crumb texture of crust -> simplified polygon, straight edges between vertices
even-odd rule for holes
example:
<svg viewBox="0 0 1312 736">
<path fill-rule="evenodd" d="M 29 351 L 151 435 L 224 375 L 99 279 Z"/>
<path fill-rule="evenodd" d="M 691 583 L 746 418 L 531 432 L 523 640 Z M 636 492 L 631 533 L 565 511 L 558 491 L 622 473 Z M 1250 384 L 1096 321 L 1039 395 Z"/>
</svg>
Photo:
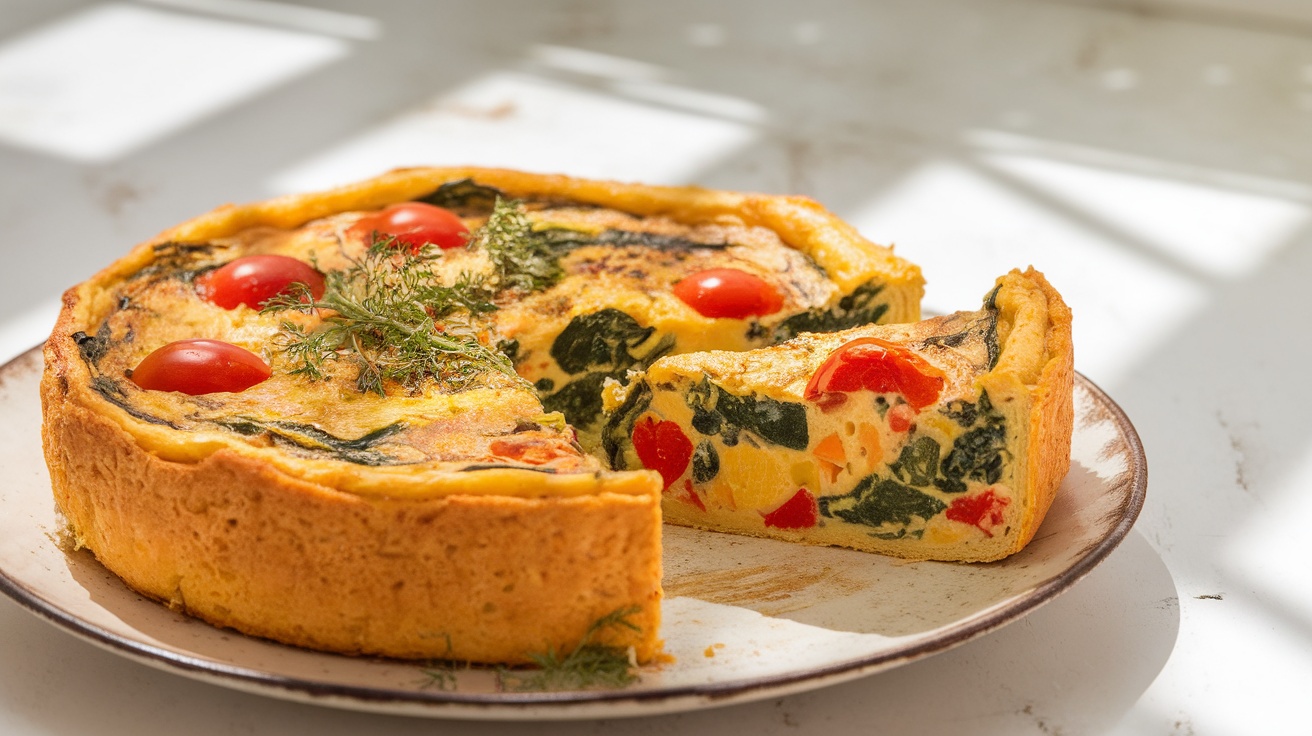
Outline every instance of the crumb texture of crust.
<svg viewBox="0 0 1312 736">
<path fill-rule="evenodd" d="M 69 536 L 138 591 L 220 626 L 292 644 L 342 653 L 509 663 L 528 662 L 528 654 L 572 649 L 594 622 L 618 610 L 637 607 L 636 632 L 616 626 L 607 643 L 634 647 L 639 662 L 660 657 L 660 482 L 655 473 L 521 473 L 515 495 L 488 490 L 506 480 L 500 471 L 435 475 L 429 494 L 350 493 L 347 475 L 299 473 L 300 466 L 214 443 L 185 462 L 163 458 L 140 440 L 176 431 L 122 411 L 92 389 L 94 368 L 80 354 L 73 335 L 94 333 L 120 300 L 102 284 L 125 281 L 151 267 L 164 243 L 203 244 L 254 228 L 295 228 L 313 220 L 422 197 L 442 184 L 472 177 L 513 197 L 554 197 L 682 222 L 767 228 L 818 264 L 846 293 L 862 285 L 872 272 L 887 277 L 889 321 L 916 320 L 923 288 L 921 272 L 807 199 L 672 187 L 656 187 L 482 168 L 404 169 L 336 190 L 223 207 L 159 234 L 64 295 L 64 307 L 45 351 L 43 443 L 57 506 L 69 523 Z M 350 471 L 385 479 L 386 472 L 364 467 Z"/>
<path fill-rule="evenodd" d="M 1019 382 L 1028 404 L 1028 426 L 1024 457 L 1025 495 L 1024 512 L 1010 552 L 1020 551 L 1034 537 L 1070 467 L 1070 456 L 1074 419 L 1073 388 L 1074 378 L 1071 311 L 1058 292 L 1039 271 L 1031 268 L 1024 271 L 1014 271 L 1000 278 L 1000 319 L 1013 327 L 1004 344 L 998 372 Z"/>
<path fill-rule="evenodd" d="M 869 526 L 834 521 L 801 529 L 779 529 L 762 524 L 760 508 L 743 509 L 721 500 L 724 494 L 714 480 L 704 486 L 709 501 L 694 505 L 668 493 L 664 505 L 664 520 L 680 525 L 804 543 L 841 546 L 913 560 L 992 562 L 1024 549 L 1038 530 L 1069 467 L 1073 419 L 1073 360 L 1070 309 L 1042 274 L 1032 268 L 1000 276 L 988 302 L 996 306 L 999 343 L 996 364 L 990 369 L 982 348 L 959 365 L 938 364 L 951 370 L 953 395 L 973 398 L 986 392 L 1005 429 L 1005 464 L 999 479 L 989 483 L 1008 499 L 1001 521 L 990 531 L 933 527 L 924 536 L 871 535 Z M 705 380 L 739 396 L 761 396 L 802 405 L 807 381 L 834 350 L 854 337 L 873 337 L 912 346 L 980 321 L 989 309 L 980 312 L 958 313 L 910 324 L 872 325 L 835 333 L 808 334 L 778 346 L 741 353 L 718 352 L 670 356 L 657 362 L 641 377 L 654 397 L 649 406 L 664 418 L 682 422 L 687 412 L 684 396 Z M 808 437 L 823 437 L 827 428 L 823 415 L 811 414 Z M 888 478 L 897 472 L 887 459 L 873 477 Z M 780 448 L 773 456 L 786 456 L 790 462 L 799 457 Z M 925 522 L 949 524 L 941 515 Z M 841 493 L 818 496 L 822 499 L 842 498 Z M 688 436 L 704 437 L 693 426 Z M 763 464 L 772 458 L 757 454 Z M 903 457 L 892 453 L 897 464 Z"/>
<path fill-rule="evenodd" d="M 140 592 L 220 626 L 300 646 L 343 653 L 525 664 L 532 653 L 573 648 L 595 621 L 619 609 L 637 607 L 636 632 L 621 627 L 607 633 L 616 645 L 634 647 L 639 661 L 649 661 L 659 653 L 660 516 L 657 496 L 603 493 L 575 498 L 447 497 L 423 500 L 368 499 L 300 481 L 236 454 L 222 451 L 197 464 L 172 463 L 140 452 L 117 424 L 83 408 L 65 406 L 49 395 L 45 410 L 46 449 L 58 508 L 99 561 Z"/>
</svg>

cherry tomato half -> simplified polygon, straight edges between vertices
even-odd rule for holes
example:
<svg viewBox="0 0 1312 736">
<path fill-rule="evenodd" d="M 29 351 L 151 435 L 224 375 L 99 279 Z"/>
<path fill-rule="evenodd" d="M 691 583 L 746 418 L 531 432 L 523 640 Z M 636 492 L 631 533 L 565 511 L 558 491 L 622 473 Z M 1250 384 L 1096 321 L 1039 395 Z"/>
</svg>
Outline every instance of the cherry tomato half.
<svg viewBox="0 0 1312 736">
<path fill-rule="evenodd" d="M 287 291 L 293 283 L 304 283 L 316 300 L 323 295 L 325 284 L 323 275 L 305 262 L 287 256 L 266 254 L 240 257 L 214 270 L 201 275 L 196 280 L 197 290 L 201 297 L 225 309 L 234 309 L 242 305 L 258 310 L 266 301 Z"/>
<path fill-rule="evenodd" d="M 740 319 L 750 316 L 761 316 L 780 311 L 784 300 L 774 286 L 757 276 L 740 270 L 727 268 L 716 268 L 693 273 L 672 286 L 672 293 L 702 315 L 711 318 L 735 318 Z"/>
<path fill-rule="evenodd" d="M 934 402 L 940 396 L 944 383 L 943 374 L 918 355 L 894 344 L 875 338 L 855 338 L 836 349 L 813 375 L 804 392 L 804 398 L 821 402 L 822 408 L 833 403 L 826 394 L 851 392 L 864 389 L 880 393 L 899 393 L 911 407 L 918 410 Z"/>
<path fill-rule="evenodd" d="M 261 358 L 243 348 L 222 341 L 207 339 L 189 339 L 169 343 L 149 354 L 131 373 L 131 380 L 144 390 L 173 391 L 194 395 L 221 392 L 240 392 L 271 377 L 271 368 Z"/>
<path fill-rule="evenodd" d="M 658 472 L 662 477 L 666 490 L 681 477 L 687 468 L 693 453 L 692 443 L 681 430 L 677 423 L 670 421 L 659 421 L 650 415 L 640 420 L 635 424 L 632 436 L 634 448 L 644 467 Z"/>
<path fill-rule="evenodd" d="M 348 233 L 367 241 L 376 233 L 394 238 L 397 244 L 409 246 L 412 253 L 417 253 L 425 245 L 432 244 L 444 249 L 461 247 L 466 244 L 468 229 L 458 215 L 446 209 L 421 202 L 406 202 L 389 206 L 378 212 L 366 215 L 349 228 Z"/>
</svg>

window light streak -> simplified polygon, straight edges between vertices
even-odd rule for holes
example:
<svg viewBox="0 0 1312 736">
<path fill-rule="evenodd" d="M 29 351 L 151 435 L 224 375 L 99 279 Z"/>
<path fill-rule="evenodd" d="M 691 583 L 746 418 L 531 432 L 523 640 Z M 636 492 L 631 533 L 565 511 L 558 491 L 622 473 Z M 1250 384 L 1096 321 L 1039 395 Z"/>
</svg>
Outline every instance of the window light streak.
<svg viewBox="0 0 1312 736">
<path fill-rule="evenodd" d="M 1093 222 L 1107 223 L 1108 229 L 1126 234 L 1136 247 L 1143 247 L 1207 279 L 1232 280 L 1254 270 L 1312 220 L 1312 192 L 1305 186 L 1277 182 L 1088 149 L 1056 148 L 1007 134 L 1008 146 L 987 146 L 975 154 L 980 163 Z M 980 139 L 997 141 L 1001 136 L 979 135 Z"/>
<path fill-rule="evenodd" d="M 376 19 L 364 16 L 268 0 L 137 0 L 139 2 L 198 12 L 296 29 L 306 32 L 356 40 L 371 40 L 379 38 L 382 33 L 382 23 Z"/>
<path fill-rule="evenodd" d="M 377 174 L 393 167 L 423 165 L 465 165 L 498 166 L 541 172 L 566 172 L 578 176 L 646 181 L 652 183 L 684 183 L 719 160 L 751 144 L 761 134 L 756 127 L 736 121 L 631 99 L 612 93 L 523 73 L 503 71 L 481 77 L 435 100 L 417 101 L 413 108 L 363 134 L 270 178 L 272 193 L 317 189 Z"/>
<path fill-rule="evenodd" d="M 631 59 L 579 48 L 542 44 L 529 48 L 528 61 L 556 70 L 571 72 L 605 79 L 654 81 L 668 76 L 662 67 Z"/>
<path fill-rule="evenodd" d="M 996 277 L 1012 269 L 1032 265 L 1047 275 L 1077 313 L 1076 343 L 1082 346 L 1077 367 L 1102 385 L 1110 385 L 1130 371 L 1178 327 L 1207 303 L 1208 286 L 1123 246 L 1105 231 L 1095 230 L 988 176 L 987 172 L 962 161 L 939 159 L 921 164 L 864 205 L 844 214 L 862 233 L 876 242 L 893 244 L 899 254 L 921 265 L 927 280 L 924 308 L 928 314 L 975 308 Z M 1115 300 L 1105 298 L 1108 288 L 1123 296 Z"/>
<path fill-rule="evenodd" d="M 98 162 L 110 161 L 349 53 L 349 46 L 339 39 L 192 16 L 125 4 L 110 4 L 91 7 L 0 45 L 0 142 L 81 161 Z"/>
<path fill-rule="evenodd" d="M 685 36 L 688 43 L 696 47 L 711 48 L 723 46 L 727 39 L 727 33 L 722 25 L 710 23 L 700 23 L 691 25 L 686 29 Z"/>
<path fill-rule="evenodd" d="M 740 98 L 708 92 L 680 86 L 655 82 L 615 82 L 609 87 L 616 92 L 630 98 L 656 103 L 670 108 L 683 110 L 690 113 L 754 124 L 764 124 L 769 114 L 765 108 L 753 102 Z"/>
<path fill-rule="evenodd" d="M 1225 170 L 1214 169 L 1112 150 L 1047 139 L 1006 131 L 978 128 L 965 131 L 962 140 L 970 149 L 987 153 L 1025 155 L 1078 164 L 1091 168 L 1100 168 L 1137 173 L 1155 178 L 1193 182 L 1221 189 L 1232 189 L 1277 199 L 1284 199 L 1312 205 L 1312 186 L 1299 182 L 1256 176 Z"/>
</svg>

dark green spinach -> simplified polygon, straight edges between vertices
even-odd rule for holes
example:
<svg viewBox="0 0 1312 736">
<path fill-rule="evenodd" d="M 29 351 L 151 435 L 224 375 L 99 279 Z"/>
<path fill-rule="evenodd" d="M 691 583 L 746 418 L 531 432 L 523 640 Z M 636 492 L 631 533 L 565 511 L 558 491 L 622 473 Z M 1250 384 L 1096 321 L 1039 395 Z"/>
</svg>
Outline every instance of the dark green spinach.
<svg viewBox="0 0 1312 736">
<path fill-rule="evenodd" d="M 646 352 L 637 355 L 634 350 L 650 340 L 655 333 L 655 327 L 643 327 L 631 316 L 617 309 L 607 308 L 594 313 L 576 316 L 555 339 L 549 352 L 564 371 L 575 378 L 542 399 L 548 411 L 561 411 L 572 425 L 585 431 L 595 423 L 601 412 L 602 404 L 600 392 L 606 378 L 613 378 L 624 383 L 629 370 L 645 368 L 657 359 L 673 350 L 676 339 L 671 335 L 664 335 Z"/>
<path fill-rule="evenodd" d="M 873 527 L 878 527 L 888 524 L 911 524 L 915 518 L 929 520 L 946 508 L 946 503 L 892 479 L 882 479 L 875 475 L 870 475 L 861 480 L 849 495 L 818 498 L 820 515 L 841 519 L 850 523 Z"/>
<path fill-rule="evenodd" d="M 611 372 L 624 371 L 638 363 L 640 358 L 632 353 L 633 349 L 648 340 L 655 331 L 655 327 L 643 327 L 631 316 L 615 308 L 607 308 L 600 311 L 575 317 L 557 337 L 550 348 L 550 353 L 563 370 L 572 375 L 599 370 Z"/>
<path fill-rule="evenodd" d="M 881 284 L 871 281 L 859 286 L 851 293 L 843 297 L 830 309 L 817 308 L 791 316 L 775 327 L 773 337 L 775 342 L 785 341 L 803 332 L 832 332 L 876 322 L 888 311 L 888 304 L 876 300 L 885 287 Z"/>
<path fill-rule="evenodd" d="M 215 423 L 244 436 L 268 435 L 277 444 L 330 455 L 342 460 L 360 465 L 377 466 L 395 464 L 394 459 L 375 449 L 376 445 L 407 427 L 404 422 L 395 422 L 354 439 L 344 439 L 312 425 L 282 420 L 261 420 L 239 417 L 228 420 L 220 420 Z"/>
<path fill-rule="evenodd" d="M 588 428 L 601 413 L 603 405 L 601 391 L 608 373 L 588 373 L 564 385 L 561 389 L 542 397 L 543 408 L 548 412 L 560 411 L 571 424 L 581 428 Z"/>
<path fill-rule="evenodd" d="M 624 401 L 607 419 L 601 431 L 601 446 L 611 467 L 617 470 L 626 469 L 627 465 L 623 449 L 631 443 L 632 431 L 637 420 L 650 406 L 652 395 L 650 387 L 645 381 L 641 381 L 631 387 Z"/>
<path fill-rule="evenodd" d="M 759 395 L 739 396 L 726 391 L 705 377 L 691 388 L 686 397 L 687 405 L 694 411 L 692 426 L 704 435 L 720 435 L 726 446 L 735 446 L 739 440 L 739 431 L 748 430 L 766 442 L 796 450 L 807 450 L 809 438 L 805 406 L 799 403 L 785 402 Z"/>
<path fill-rule="evenodd" d="M 720 468 L 720 460 L 713 444 L 707 440 L 702 440 L 696 447 L 692 458 L 693 478 L 695 482 L 700 484 L 708 482 L 718 475 Z"/>
<path fill-rule="evenodd" d="M 966 491 L 966 480 L 972 480 L 989 484 L 998 482 L 1001 478 L 1006 450 L 1006 433 L 1005 418 L 993 407 L 987 391 L 982 391 L 976 403 L 962 401 L 950 403 L 940 411 L 964 427 L 970 428 L 955 440 L 951 449 L 940 463 L 939 476 L 934 481 L 934 486 L 947 493 L 960 493 Z"/>
<path fill-rule="evenodd" d="M 471 179 L 466 178 L 445 183 L 429 194 L 418 197 L 414 200 L 469 214 L 487 214 L 492 211 L 498 199 L 507 199 L 500 190 L 490 186 L 478 184 Z"/>
<path fill-rule="evenodd" d="M 889 466 L 895 477 L 903 482 L 913 486 L 927 486 L 933 483 L 938 470 L 941 448 L 939 443 L 931 437 L 922 436 L 904 445 L 898 459 Z"/>
</svg>

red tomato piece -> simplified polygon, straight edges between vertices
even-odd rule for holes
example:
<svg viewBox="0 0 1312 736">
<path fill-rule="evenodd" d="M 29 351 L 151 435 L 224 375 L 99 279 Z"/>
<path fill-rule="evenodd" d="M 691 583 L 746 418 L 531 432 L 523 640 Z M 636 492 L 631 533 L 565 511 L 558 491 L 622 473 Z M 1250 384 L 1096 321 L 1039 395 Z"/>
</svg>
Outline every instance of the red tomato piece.
<svg viewBox="0 0 1312 736">
<path fill-rule="evenodd" d="M 305 262 L 287 256 L 265 254 L 240 257 L 218 268 L 201 275 L 196 280 L 197 290 L 201 297 L 225 309 L 234 309 L 242 305 L 258 310 L 268 300 L 286 292 L 295 283 L 306 284 L 315 300 L 322 296 L 325 287 L 324 276 Z"/>
<path fill-rule="evenodd" d="M 712 318 L 741 318 L 771 314 L 780 310 L 783 303 L 782 297 L 774 286 L 757 276 L 740 270 L 727 268 L 716 268 L 693 273 L 673 285 L 672 292 L 701 315 Z"/>
<path fill-rule="evenodd" d="M 271 377 L 271 368 L 260 357 L 238 346 L 217 340 L 203 339 L 189 339 L 170 343 L 149 354 L 131 373 L 130 379 L 144 390 L 173 391 L 194 395 L 221 392 L 240 392 Z"/>
<path fill-rule="evenodd" d="M 693 455 L 693 445 L 676 423 L 669 421 L 659 421 L 650 415 L 640 420 L 635 424 L 632 437 L 635 450 L 640 460 L 646 468 L 657 471 L 662 477 L 666 490 L 683 475 Z"/>
<path fill-rule="evenodd" d="M 799 489 L 795 495 L 775 510 L 765 515 L 763 519 L 765 526 L 783 529 L 800 529 L 814 527 L 818 521 L 818 505 L 816 499 L 809 490 L 803 487 Z"/>
<path fill-rule="evenodd" d="M 1005 508 L 1010 502 L 1010 498 L 998 497 L 991 488 L 981 493 L 956 499 L 946 510 L 945 515 L 948 519 L 978 527 L 988 536 L 993 537 L 992 528 L 1003 522 Z"/>
<path fill-rule="evenodd" d="M 535 437 L 525 438 L 497 439 L 490 442 L 489 451 L 496 457 L 517 461 L 532 465 L 543 465 L 562 458 L 578 457 L 577 453 L 564 440 Z"/>
<path fill-rule="evenodd" d="M 417 253 L 426 245 L 432 244 L 444 249 L 463 247 L 466 243 L 469 230 L 459 216 L 447 209 L 420 202 L 406 202 L 392 205 L 380 211 L 366 215 L 349 228 L 348 233 L 365 240 L 371 239 L 376 234 L 392 237 L 397 245 L 409 246 L 411 253 Z"/>
<path fill-rule="evenodd" d="M 890 429 L 896 432 L 905 432 L 909 430 L 916 415 L 916 411 L 907 404 L 899 404 L 889 409 L 887 416 Z"/>
<path fill-rule="evenodd" d="M 856 338 L 835 350 L 813 375 L 805 390 L 804 396 L 809 400 L 817 400 L 828 393 L 836 392 L 845 393 L 864 389 L 879 393 L 898 393 L 915 409 L 921 409 L 937 400 L 943 388 L 944 380 L 942 373 L 916 354 L 901 347 L 876 338 Z"/>
<path fill-rule="evenodd" d="M 683 493 L 677 496 L 678 499 L 695 507 L 704 512 L 706 508 L 705 504 L 695 490 L 691 480 L 685 480 L 683 486 Z"/>
</svg>

